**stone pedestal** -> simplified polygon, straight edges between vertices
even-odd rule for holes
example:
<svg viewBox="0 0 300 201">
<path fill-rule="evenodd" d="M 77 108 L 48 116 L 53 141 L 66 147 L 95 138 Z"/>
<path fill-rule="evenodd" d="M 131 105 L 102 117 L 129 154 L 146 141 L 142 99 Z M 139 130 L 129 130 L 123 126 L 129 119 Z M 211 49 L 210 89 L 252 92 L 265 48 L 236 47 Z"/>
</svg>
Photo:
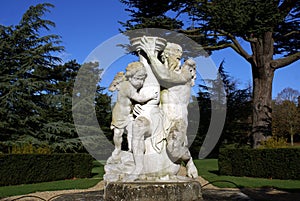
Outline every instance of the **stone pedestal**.
<svg viewBox="0 0 300 201">
<path fill-rule="evenodd" d="M 199 182 L 195 181 L 190 181 L 168 182 L 155 182 L 141 181 L 139 182 L 111 182 L 106 185 L 104 191 L 104 197 L 105 201 L 202 201 L 201 186 Z"/>
</svg>

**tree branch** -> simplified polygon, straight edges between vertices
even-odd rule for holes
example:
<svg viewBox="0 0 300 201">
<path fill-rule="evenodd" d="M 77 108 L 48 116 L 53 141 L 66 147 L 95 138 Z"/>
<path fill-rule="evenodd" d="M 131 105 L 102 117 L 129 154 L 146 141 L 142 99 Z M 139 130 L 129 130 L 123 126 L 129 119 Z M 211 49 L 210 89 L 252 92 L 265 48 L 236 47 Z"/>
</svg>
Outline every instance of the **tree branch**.
<svg viewBox="0 0 300 201">
<path fill-rule="evenodd" d="M 285 11 L 287 15 L 296 4 L 298 0 L 285 0 L 278 8 L 280 12 L 281 12 Z"/>
<path fill-rule="evenodd" d="M 224 36 L 226 35 L 220 34 L 206 34 L 208 35 L 202 34 L 198 34 L 196 35 L 187 35 L 187 36 L 192 38 L 201 37 L 209 36 L 212 37 L 217 37 L 220 36 L 218 37 Z"/>
<path fill-rule="evenodd" d="M 244 49 L 233 35 L 229 33 L 222 30 L 219 30 L 217 31 L 229 37 L 231 41 L 232 41 L 234 46 L 231 46 L 236 52 L 247 60 L 249 60 L 251 57 Z"/>
<path fill-rule="evenodd" d="M 284 67 L 300 59 L 300 52 L 298 52 L 296 53 L 291 55 L 287 57 L 274 60 L 271 63 L 271 67 L 275 69 L 283 68 Z"/>
<path fill-rule="evenodd" d="M 292 31 L 284 35 L 283 36 L 283 37 L 287 37 L 294 34 L 300 34 L 300 31 Z"/>
<path fill-rule="evenodd" d="M 227 48 L 232 46 L 232 44 L 222 44 L 222 45 L 208 46 L 201 46 L 206 50 L 219 50 Z"/>
<path fill-rule="evenodd" d="M 294 34 L 300 34 L 300 31 L 294 31 L 296 30 L 292 31 L 281 36 L 275 37 L 274 38 L 275 42 L 276 41 L 283 38 L 288 37 Z"/>
<path fill-rule="evenodd" d="M 251 38 L 244 36 L 245 37 L 241 37 L 246 41 L 252 43 L 254 43 L 258 41 L 257 38 Z"/>
<path fill-rule="evenodd" d="M 183 33 L 192 33 L 197 32 L 202 30 L 200 29 L 194 29 L 186 30 L 182 29 L 179 29 L 175 30 L 175 31 Z"/>
</svg>

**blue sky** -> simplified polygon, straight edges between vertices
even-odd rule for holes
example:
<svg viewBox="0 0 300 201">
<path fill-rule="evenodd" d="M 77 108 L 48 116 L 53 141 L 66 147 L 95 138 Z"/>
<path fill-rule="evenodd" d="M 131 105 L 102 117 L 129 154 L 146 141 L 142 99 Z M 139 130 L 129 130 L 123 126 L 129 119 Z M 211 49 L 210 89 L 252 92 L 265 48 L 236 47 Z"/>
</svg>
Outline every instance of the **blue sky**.
<svg viewBox="0 0 300 201">
<path fill-rule="evenodd" d="M 46 18 L 56 23 L 56 27 L 50 32 L 61 36 L 63 41 L 62 45 L 67 49 L 61 56 L 65 61 L 75 59 L 81 64 L 89 54 L 100 44 L 119 33 L 118 29 L 122 28 L 118 21 L 125 21 L 129 19 L 128 15 L 125 11 L 125 6 L 117 0 L 77 0 L 75 1 L 61 0 L 0 0 L 0 24 L 5 25 L 14 25 L 18 23 L 24 12 L 28 9 L 30 5 L 35 5 L 38 3 L 48 2 L 54 4 L 55 8 L 51 9 L 51 13 L 46 14 Z M 211 57 L 217 67 L 221 61 L 225 58 L 225 70 L 240 83 L 240 87 L 244 87 L 252 82 L 250 65 L 242 58 L 230 49 L 226 49 L 214 53 Z M 291 87 L 300 91 L 300 60 L 290 66 L 277 70 L 275 74 L 273 86 L 273 98 L 282 90 L 287 87 Z"/>
</svg>

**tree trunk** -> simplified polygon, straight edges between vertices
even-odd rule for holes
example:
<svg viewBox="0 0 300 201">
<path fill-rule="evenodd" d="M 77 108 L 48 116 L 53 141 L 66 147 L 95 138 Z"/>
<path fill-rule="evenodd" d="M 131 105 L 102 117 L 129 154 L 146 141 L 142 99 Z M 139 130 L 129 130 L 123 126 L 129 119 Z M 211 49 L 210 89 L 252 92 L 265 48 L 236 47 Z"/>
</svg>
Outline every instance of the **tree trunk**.
<svg viewBox="0 0 300 201">
<path fill-rule="evenodd" d="M 272 94 L 272 86 L 274 74 L 275 70 L 270 66 L 273 56 L 273 41 L 271 32 L 267 32 L 262 39 L 260 39 L 256 42 L 251 44 L 253 55 L 251 63 L 252 67 L 253 85 L 253 118 L 252 129 L 253 145 L 255 149 L 262 141 L 266 140 L 266 137 L 271 135 L 272 131 Z"/>
<path fill-rule="evenodd" d="M 290 130 L 290 134 L 291 146 L 294 146 L 294 142 L 293 138 L 294 132 L 293 133 L 293 128 L 291 125 Z"/>
</svg>

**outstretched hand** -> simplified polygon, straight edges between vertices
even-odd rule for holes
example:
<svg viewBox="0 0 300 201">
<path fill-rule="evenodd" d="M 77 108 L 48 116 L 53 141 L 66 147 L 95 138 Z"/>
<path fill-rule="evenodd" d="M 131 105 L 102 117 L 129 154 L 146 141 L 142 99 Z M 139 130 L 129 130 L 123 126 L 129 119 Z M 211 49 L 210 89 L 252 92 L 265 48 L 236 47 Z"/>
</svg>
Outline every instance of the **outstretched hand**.
<svg viewBox="0 0 300 201">
<path fill-rule="evenodd" d="M 146 36 L 143 36 L 141 39 L 141 41 L 138 47 L 138 49 L 142 50 L 146 53 L 148 57 L 157 56 L 158 52 L 156 49 L 156 38 L 152 38 L 154 39 L 150 41 Z"/>
</svg>

